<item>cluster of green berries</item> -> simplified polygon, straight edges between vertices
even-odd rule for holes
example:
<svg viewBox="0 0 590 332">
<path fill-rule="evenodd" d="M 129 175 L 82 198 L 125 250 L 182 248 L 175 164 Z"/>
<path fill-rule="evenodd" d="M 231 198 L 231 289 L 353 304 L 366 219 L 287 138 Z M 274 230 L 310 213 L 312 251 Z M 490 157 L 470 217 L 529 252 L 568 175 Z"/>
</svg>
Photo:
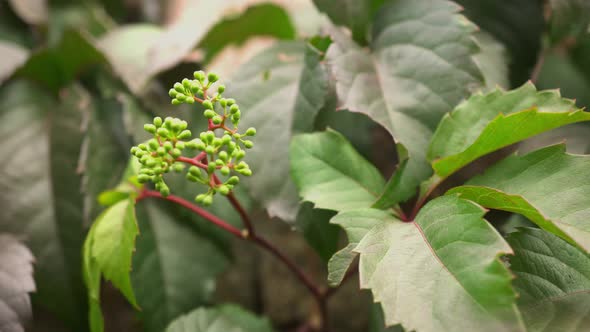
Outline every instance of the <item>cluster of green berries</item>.
<svg viewBox="0 0 590 332">
<path fill-rule="evenodd" d="M 172 98 L 172 104 L 188 104 L 201 103 L 205 109 L 203 114 L 208 120 L 208 130 L 200 133 L 198 138 L 191 140 L 192 134 L 187 128 L 188 124 L 182 120 L 168 117 L 163 121 L 157 116 L 151 124 L 145 124 L 144 129 L 154 137 L 150 140 L 131 149 L 131 153 L 138 158 L 141 164 L 138 180 L 143 183 L 152 182 L 164 197 L 169 195 L 170 191 L 162 176 L 171 171 L 182 172 L 187 164 L 191 165 L 186 173 L 186 178 L 190 181 L 202 184 L 208 187 L 207 192 L 197 195 L 194 201 L 204 205 L 210 205 L 216 192 L 227 196 L 240 181 L 235 173 L 246 176 L 252 175 L 251 167 L 243 160 L 247 150 L 253 147 L 253 142 L 246 138 L 256 136 L 256 130 L 250 127 L 243 133 L 238 133 L 238 127 L 241 117 L 241 111 L 234 99 L 221 97 L 226 87 L 222 85 L 213 86 L 218 80 L 218 76 L 212 73 L 206 74 L 198 70 L 194 75 L 194 80 L 184 79 L 180 82 L 175 83 L 169 94 Z M 195 156 L 188 158 L 182 155 L 185 150 L 201 151 Z M 215 87 L 216 93 L 211 96 L 207 92 Z M 218 179 L 217 172 L 226 180 Z M 231 129 L 225 122 L 232 122 Z"/>
</svg>

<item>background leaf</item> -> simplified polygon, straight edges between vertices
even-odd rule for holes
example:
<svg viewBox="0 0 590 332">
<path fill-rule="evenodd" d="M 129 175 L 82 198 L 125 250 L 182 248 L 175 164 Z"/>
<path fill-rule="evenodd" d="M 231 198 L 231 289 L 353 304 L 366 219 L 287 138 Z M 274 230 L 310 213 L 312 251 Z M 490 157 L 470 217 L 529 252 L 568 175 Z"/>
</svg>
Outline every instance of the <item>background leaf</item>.
<svg viewBox="0 0 590 332">
<path fill-rule="evenodd" d="M 272 326 L 268 320 L 259 318 L 235 305 L 223 305 L 208 309 L 200 308 L 180 317 L 174 321 L 166 328 L 166 332 L 224 332 L 228 331 L 237 332 L 273 332 Z"/>
<path fill-rule="evenodd" d="M 425 160 L 425 155 L 430 138 L 441 117 L 473 90 L 481 86 L 484 78 L 471 57 L 479 51 L 472 35 L 476 28 L 458 13 L 459 7 L 451 2 L 439 0 L 417 1 L 401 0 L 389 3 L 379 10 L 374 22 L 369 52 L 339 33 L 333 32 L 334 44 L 328 51 L 327 58 L 332 70 L 341 107 L 356 112 L 366 113 L 389 131 L 397 142 L 403 144 L 409 152 L 408 171 L 404 172 L 402 201 L 414 196 L 418 184 L 430 175 L 431 171 Z"/>
<path fill-rule="evenodd" d="M 334 24 L 348 27 L 351 30 L 354 40 L 362 44 L 366 44 L 368 37 L 368 33 L 374 14 L 386 0 L 312 0 L 319 10 L 329 16 L 329 17 Z"/>
<path fill-rule="evenodd" d="M 295 223 L 298 230 L 302 233 L 308 244 L 310 244 L 323 260 L 326 264 L 330 258 L 337 250 L 338 243 L 340 232 L 338 227 L 330 224 L 330 220 L 335 214 L 335 212 L 321 209 L 314 209 L 312 203 L 303 203 L 299 210 Z"/>
<path fill-rule="evenodd" d="M 34 258 L 30 250 L 12 236 L 7 234 L 0 234 L 0 326 L 4 332 L 24 332 L 26 324 L 31 318 L 32 314 L 31 302 L 28 293 L 35 292 L 35 283 L 33 279 L 33 268 Z"/>
<path fill-rule="evenodd" d="M 0 232 L 7 232 L 22 237 L 37 259 L 35 274 L 37 292 L 32 296 L 34 304 L 41 305 L 80 332 L 84 330 L 86 313 L 86 300 L 81 277 L 82 269 L 80 255 L 84 233 L 82 218 L 82 199 L 80 193 L 80 179 L 76 169 L 83 137 L 82 128 L 83 111 L 88 103 L 88 97 L 81 89 L 74 87 L 64 90 L 60 102 L 46 94 L 35 85 L 21 81 L 15 81 L 0 90 L 0 136 L 3 142 L 0 146 L 0 153 L 5 157 L 0 165 L 0 199 L 3 207 L 0 211 Z"/>
<path fill-rule="evenodd" d="M 4 41 L 0 41 L 0 55 L 3 60 L 0 64 L 0 85 L 6 79 L 19 67 L 25 62 L 29 55 L 29 51 L 21 46 L 17 44 L 9 42 Z"/>
<path fill-rule="evenodd" d="M 258 132 L 254 148 L 249 151 L 247 160 L 254 174 L 244 181 L 251 195 L 266 208 L 269 214 L 290 222 L 296 218 L 298 200 L 295 188 L 288 175 L 289 165 L 288 149 L 292 134 L 313 130 L 315 116 L 324 105 L 328 88 L 327 78 L 321 61 L 321 55 L 301 42 L 281 42 L 259 54 L 241 68 L 229 87 L 226 95 L 231 96 L 237 100 L 244 115 L 240 125 L 244 128 L 255 126 Z"/>
<path fill-rule="evenodd" d="M 215 277 L 226 268 L 229 262 L 228 258 L 215 242 L 214 238 L 209 238 L 205 232 L 200 232 L 190 225 L 191 220 L 172 213 L 169 205 L 162 202 L 146 201 L 137 205 L 137 216 L 141 233 L 137 240 L 137 250 L 134 258 L 132 277 L 146 331 L 161 331 L 176 317 L 210 301 L 215 289 Z"/>
<path fill-rule="evenodd" d="M 566 332 L 583 331 L 590 329 L 590 322 L 588 318 L 590 310 L 590 257 L 584 252 L 553 235 L 538 229 L 522 228 L 516 232 L 509 235 L 507 239 L 514 251 L 514 256 L 510 258 L 510 268 L 516 276 L 514 286 L 520 295 L 518 303 L 528 330 L 532 332 L 557 330 Z"/>
</svg>

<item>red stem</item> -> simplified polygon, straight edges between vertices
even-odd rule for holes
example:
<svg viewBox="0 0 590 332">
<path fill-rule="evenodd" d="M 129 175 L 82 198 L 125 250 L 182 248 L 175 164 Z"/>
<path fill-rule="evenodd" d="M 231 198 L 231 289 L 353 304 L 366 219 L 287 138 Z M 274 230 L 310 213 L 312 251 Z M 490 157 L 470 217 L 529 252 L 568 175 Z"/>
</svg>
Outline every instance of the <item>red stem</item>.
<svg viewBox="0 0 590 332">
<path fill-rule="evenodd" d="M 187 163 L 198 167 L 203 169 L 207 169 L 207 166 L 203 163 L 199 161 L 196 157 L 194 158 L 190 158 L 182 156 L 178 157 L 175 161 Z"/>
<path fill-rule="evenodd" d="M 142 190 L 136 200 L 136 202 L 140 201 L 145 198 L 150 197 L 158 198 L 170 201 L 180 205 L 203 217 L 217 226 L 230 233 L 240 238 L 244 238 L 242 232 L 237 228 L 229 224 L 223 220 L 203 209 L 178 196 L 170 195 L 166 197 L 162 196 L 159 192 L 150 190 Z"/>
</svg>

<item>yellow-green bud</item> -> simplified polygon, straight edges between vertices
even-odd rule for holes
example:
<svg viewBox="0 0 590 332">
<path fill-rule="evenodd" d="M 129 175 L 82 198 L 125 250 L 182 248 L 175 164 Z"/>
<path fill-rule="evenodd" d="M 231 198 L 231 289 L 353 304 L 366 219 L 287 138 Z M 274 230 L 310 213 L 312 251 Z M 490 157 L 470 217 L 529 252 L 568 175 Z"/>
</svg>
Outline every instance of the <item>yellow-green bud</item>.
<svg viewBox="0 0 590 332">
<path fill-rule="evenodd" d="M 216 125 L 217 125 L 221 124 L 222 120 L 222 117 L 218 115 L 217 115 L 212 118 L 212 122 Z"/>
<path fill-rule="evenodd" d="M 160 127 L 161 126 L 163 122 L 161 117 L 155 117 L 153 120 L 153 123 L 156 127 Z"/>
<path fill-rule="evenodd" d="M 214 154 L 215 152 L 215 148 L 212 146 L 207 146 L 205 150 L 206 153 L 210 155 Z"/>
<path fill-rule="evenodd" d="M 239 178 L 237 176 L 233 176 L 229 178 L 226 183 L 231 185 L 235 185 L 239 183 Z"/>
<path fill-rule="evenodd" d="M 160 156 L 164 156 L 166 153 L 166 152 L 165 148 L 161 147 L 160 146 L 157 150 L 157 154 Z"/>
<path fill-rule="evenodd" d="M 177 82 L 177 83 L 174 84 L 174 88 L 177 92 L 182 93 L 184 92 L 184 88 L 182 84 Z"/>
<path fill-rule="evenodd" d="M 186 78 L 185 77 L 182 81 L 182 84 L 185 89 L 190 89 L 191 85 L 191 82 Z"/>
<path fill-rule="evenodd" d="M 230 168 L 228 166 L 225 166 L 221 167 L 220 171 L 222 175 L 226 176 L 230 174 Z"/>
<path fill-rule="evenodd" d="M 220 151 L 218 156 L 219 156 L 220 159 L 224 162 L 226 162 L 228 159 L 228 155 L 226 151 Z"/>
<path fill-rule="evenodd" d="M 204 100 L 202 104 L 206 109 L 213 110 L 213 105 L 211 101 L 209 100 Z"/>
<path fill-rule="evenodd" d="M 179 139 L 187 139 L 191 138 L 192 134 L 190 130 L 184 130 L 176 137 Z"/>
<path fill-rule="evenodd" d="M 164 147 L 166 151 L 170 151 L 173 147 L 172 143 L 168 141 L 164 143 L 163 146 Z"/>
<path fill-rule="evenodd" d="M 214 83 L 219 79 L 218 75 L 214 73 L 209 73 L 207 78 L 209 82 Z"/>
<path fill-rule="evenodd" d="M 233 106 L 231 105 L 235 104 L 235 99 L 231 98 L 227 98 L 229 99 L 226 99 L 226 102 L 228 106 Z"/>
<path fill-rule="evenodd" d="M 199 81 L 203 81 L 205 78 L 205 73 L 202 71 L 195 71 L 193 74 L 194 78 L 198 80 Z"/>
<path fill-rule="evenodd" d="M 172 105 L 179 105 L 183 103 L 179 100 L 177 99 L 172 99 L 171 102 Z"/>
<path fill-rule="evenodd" d="M 248 140 L 244 140 L 243 142 L 244 146 L 248 149 L 252 148 L 254 145 L 252 141 Z"/>
<path fill-rule="evenodd" d="M 246 130 L 245 135 L 250 136 L 255 136 L 256 134 L 256 129 L 252 127 L 251 127 Z"/>
<path fill-rule="evenodd" d="M 193 97 L 191 96 L 187 96 L 185 100 L 186 103 L 189 104 L 193 104 L 195 101 Z"/>
<path fill-rule="evenodd" d="M 157 134 L 162 137 L 167 138 L 169 137 L 169 132 L 166 128 L 160 127 L 159 129 L 158 127 Z"/>
<path fill-rule="evenodd" d="M 203 198 L 202 204 L 206 206 L 210 206 L 212 204 L 213 198 L 211 195 L 207 195 L 207 196 Z"/>
<path fill-rule="evenodd" d="M 218 93 L 220 94 L 224 92 L 225 90 L 225 85 L 219 85 L 218 88 Z"/>
<path fill-rule="evenodd" d="M 175 149 L 172 149 L 170 153 L 172 156 L 172 157 L 176 158 L 180 157 L 182 153 L 181 152 L 179 149 L 173 148 Z"/>
<path fill-rule="evenodd" d="M 236 104 L 232 104 L 234 105 L 231 105 L 230 109 L 230 113 L 233 114 L 235 114 L 238 110 L 239 112 L 239 106 Z"/>
<path fill-rule="evenodd" d="M 160 145 L 156 139 L 150 139 L 148 142 L 149 148 L 153 151 L 157 150 Z"/>
<path fill-rule="evenodd" d="M 230 189 L 225 185 L 220 185 L 217 189 L 220 193 L 224 195 L 228 195 L 230 191 Z"/>
<path fill-rule="evenodd" d="M 217 115 L 216 114 L 213 110 L 208 110 L 210 109 L 206 110 L 205 110 L 203 114 L 204 114 L 205 117 L 209 119 L 210 119 Z"/>
<path fill-rule="evenodd" d="M 179 149 L 179 150 L 183 150 L 185 147 L 185 143 L 181 141 L 177 141 L 179 142 L 176 142 L 175 147 Z"/>
</svg>

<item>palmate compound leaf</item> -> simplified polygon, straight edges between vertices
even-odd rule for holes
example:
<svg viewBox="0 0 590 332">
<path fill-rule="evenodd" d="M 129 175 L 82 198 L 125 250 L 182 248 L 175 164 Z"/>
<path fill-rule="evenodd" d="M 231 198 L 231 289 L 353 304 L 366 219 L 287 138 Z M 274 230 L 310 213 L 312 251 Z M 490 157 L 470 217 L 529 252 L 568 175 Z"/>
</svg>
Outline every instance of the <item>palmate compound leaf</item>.
<svg viewBox="0 0 590 332">
<path fill-rule="evenodd" d="M 281 42 L 259 54 L 239 69 L 239 75 L 234 78 L 228 88 L 226 94 L 236 99 L 243 115 L 240 125 L 244 128 L 256 127 L 258 131 L 255 145 L 248 154 L 248 162 L 254 174 L 244 181 L 251 195 L 265 206 L 271 216 L 277 216 L 286 221 L 294 220 L 297 213 L 297 192 L 288 174 L 289 166 L 289 146 L 292 135 L 313 130 L 315 117 L 324 105 L 328 91 L 327 77 L 319 53 L 302 42 Z"/>
<path fill-rule="evenodd" d="M 475 159 L 509 145 L 546 131 L 572 123 L 590 121 L 590 114 L 576 108 L 572 100 L 562 99 L 558 91 L 537 91 L 532 83 L 528 83 L 515 90 L 505 91 L 498 90 L 485 94 L 476 94 L 456 107 L 454 111 L 446 115 L 439 125 L 432 139 L 428 155 L 437 176 L 444 179 Z"/>
<path fill-rule="evenodd" d="M 367 233 L 354 250 L 360 254 L 359 270 L 361 287 L 370 289 L 376 301 L 382 303 L 386 324 L 391 325 L 401 323 L 405 329 L 423 332 L 458 331 L 525 331 L 519 313 L 516 308 L 516 294 L 511 286 L 512 277 L 498 256 L 513 252 L 497 231 L 483 218 L 485 210 L 478 205 L 455 195 L 438 197 L 425 205 L 414 222 L 402 222 L 391 216 L 382 220 Z M 355 225 L 350 221 L 348 228 Z"/>
<path fill-rule="evenodd" d="M 327 61 L 335 80 L 340 106 L 351 111 L 365 113 L 388 130 L 397 142 L 403 144 L 409 152 L 408 166 L 403 174 L 396 200 L 404 201 L 413 196 L 419 183 L 430 175 L 432 171 L 425 158 L 430 139 L 440 119 L 473 90 L 482 87 L 484 78 L 472 57 L 479 51 L 472 34 L 477 28 L 459 14 L 460 7 L 450 1 L 438 0 L 415 1 L 411 0 L 390 1 L 379 10 L 374 21 L 368 50 L 360 46 L 338 31 L 331 33 L 334 41 L 327 54 Z M 398 202 L 391 201 L 391 206 Z"/>
<path fill-rule="evenodd" d="M 529 332 L 548 332 L 552 331 L 569 332 L 581 332 L 590 330 L 590 256 L 582 251 L 556 236 L 539 229 L 527 228 L 522 228 L 508 236 L 507 240 L 514 251 L 514 256 L 510 257 L 510 269 L 517 276 L 513 283 L 519 294 L 518 305 Z"/>
<path fill-rule="evenodd" d="M 306 201 L 314 203 L 316 208 L 338 211 L 344 211 L 370 207 L 385 184 L 383 178 L 375 167 L 360 155 L 342 135 L 335 131 L 328 129 L 327 131 L 309 134 L 301 134 L 294 137 L 290 146 L 291 176 L 299 190 L 301 197 Z"/>
<path fill-rule="evenodd" d="M 85 282 L 88 289 L 90 312 L 89 316 L 91 332 L 102 332 L 104 326 L 102 314 L 100 308 L 100 281 L 101 275 L 119 289 L 131 304 L 138 307 L 131 283 L 130 273 L 133 253 L 135 249 L 135 239 L 139 232 L 135 215 L 135 207 L 134 196 L 117 202 L 102 213 L 93 224 L 84 243 L 83 254 L 83 270 Z"/>
<path fill-rule="evenodd" d="M 588 251 L 590 246 L 590 156 L 569 154 L 565 152 L 565 145 L 555 145 L 538 150 L 525 155 L 514 155 L 507 158 L 490 168 L 482 175 L 471 179 L 466 185 L 452 189 L 449 193 L 460 194 L 462 198 L 471 200 L 485 207 L 518 213 L 523 215 L 540 227 L 565 239 L 572 243 L 576 244 Z"/>
<path fill-rule="evenodd" d="M 274 331 L 269 320 L 265 318 L 260 318 L 245 310 L 235 305 L 221 305 L 221 306 L 209 308 L 199 308 L 179 317 L 175 320 L 166 328 L 165 332 L 272 332 Z"/>
</svg>

